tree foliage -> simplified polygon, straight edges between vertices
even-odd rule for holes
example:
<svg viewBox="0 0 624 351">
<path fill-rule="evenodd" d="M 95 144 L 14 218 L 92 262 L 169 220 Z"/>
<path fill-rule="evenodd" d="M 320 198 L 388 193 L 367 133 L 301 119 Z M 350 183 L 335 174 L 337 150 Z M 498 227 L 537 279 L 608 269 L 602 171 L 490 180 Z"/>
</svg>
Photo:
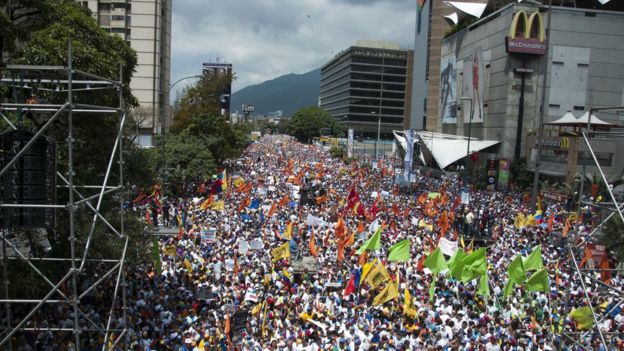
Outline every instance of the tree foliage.
<svg viewBox="0 0 624 351">
<path fill-rule="evenodd" d="M 228 91 L 231 84 L 235 78 L 233 74 L 204 74 L 199 81 L 195 84 L 185 88 L 180 98 L 176 101 L 174 122 L 170 129 L 171 133 L 179 133 L 184 131 L 191 123 L 193 117 L 201 114 L 220 115 L 220 110 L 219 99 L 221 94 Z"/>
<path fill-rule="evenodd" d="M 624 225 L 621 219 L 617 213 L 609 219 L 606 224 L 599 241 L 606 246 L 607 251 L 609 252 L 613 251 L 615 254 L 618 262 L 624 262 Z"/>
<path fill-rule="evenodd" d="M 300 141 L 310 143 L 312 138 L 321 136 L 321 130 L 326 130 L 328 135 L 340 135 L 342 130 L 330 113 L 318 107 L 305 107 L 295 112 L 288 124 L 288 132 Z"/>
</svg>

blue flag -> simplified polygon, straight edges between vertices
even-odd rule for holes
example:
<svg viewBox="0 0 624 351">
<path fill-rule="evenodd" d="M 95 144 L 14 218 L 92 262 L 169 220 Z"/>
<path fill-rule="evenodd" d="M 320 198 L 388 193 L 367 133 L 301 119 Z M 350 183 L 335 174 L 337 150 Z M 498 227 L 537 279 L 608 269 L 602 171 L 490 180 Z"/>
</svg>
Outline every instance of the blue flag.
<svg viewBox="0 0 624 351">
<path fill-rule="evenodd" d="M 250 209 L 258 209 L 261 203 L 262 202 L 258 199 L 254 199 L 249 206 Z"/>
</svg>

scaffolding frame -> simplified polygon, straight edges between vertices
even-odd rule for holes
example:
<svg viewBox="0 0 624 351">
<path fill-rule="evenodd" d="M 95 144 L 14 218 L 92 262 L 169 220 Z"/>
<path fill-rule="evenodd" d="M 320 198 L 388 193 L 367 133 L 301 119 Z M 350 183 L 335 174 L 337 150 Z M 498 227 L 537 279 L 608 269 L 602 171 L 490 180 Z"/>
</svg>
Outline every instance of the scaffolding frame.
<svg viewBox="0 0 624 351">
<path fill-rule="evenodd" d="M 612 190 L 608 185 L 609 181 L 591 145 L 591 140 L 598 135 L 605 135 L 618 138 L 624 137 L 624 132 L 604 132 L 591 130 L 591 121 L 594 111 L 617 110 L 624 110 L 624 106 L 606 106 L 604 107 L 590 107 L 588 120 L 585 131 L 581 131 L 584 148 L 584 160 L 591 156 L 593 163 L 600 173 L 600 178 L 605 184 L 609 194 L 611 204 L 583 201 L 583 195 L 585 184 L 587 162 L 583 162 L 583 172 L 577 202 L 576 217 L 580 218 L 583 206 L 590 206 L 601 209 L 611 211 L 609 215 L 602 218 L 600 222 L 586 237 L 579 241 L 580 237 L 579 228 L 581 224 L 577 220 L 574 227 L 575 238 L 578 243 L 574 242 L 568 243 L 568 252 L 572 266 L 572 278 L 577 277 L 580 282 L 584 299 L 591 311 L 593 322 L 592 328 L 586 331 L 573 333 L 562 332 L 561 335 L 576 345 L 584 348 L 583 339 L 593 332 L 597 333 L 601 344 L 608 350 L 608 344 L 605 338 L 605 334 L 611 334 L 601 330 L 600 325 L 606 317 L 616 307 L 624 303 L 624 291 L 623 291 L 594 277 L 590 274 L 604 269 L 580 269 L 576 256 L 583 252 L 583 248 L 594 236 L 613 216 L 618 215 L 624 224 L 624 202 L 618 202 Z M 601 315 L 595 311 L 585 281 L 587 279 L 620 296 L 618 303 Z M 609 271 L 617 272 L 622 270 L 616 269 L 609 269 Z"/>
<path fill-rule="evenodd" d="M 1 177 L 61 115 L 67 115 L 67 175 L 57 171 L 55 176 L 61 183 L 56 188 L 68 191 L 68 202 L 64 204 L 49 204 L 37 205 L 0 203 L 0 207 L 65 209 L 69 215 L 69 236 L 70 248 L 69 257 L 26 257 L 8 238 L 9 228 L 0 228 L 3 275 L 3 291 L 0 305 L 4 305 L 7 322 L 0 327 L 0 349 L 12 350 L 12 336 L 21 331 L 73 332 L 76 349 L 82 349 L 81 332 L 99 332 L 103 337 L 102 351 L 115 349 L 123 337 L 126 350 L 129 338 L 127 326 L 126 271 L 125 262 L 129 239 L 124 229 L 124 198 L 120 196 L 119 207 L 119 228 L 114 227 L 101 212 L 104 196 L 124 191 L 123 164 L 123 132 L 127 114 L 123 97 L 123 64 L 119 68 L 119 80 L 113 80 L 75 69 L 72 60 L 71 43 L 68 47 L 67 66 L 23 65 L 8 65 L 0 67 L 0 84 L 15 88 L 34 89 L 23 84 L 15 86 L 15 79 L 5 77 L 6 72 L 23 78 L 25 74 L 36 73 L 38 90 L 66 94 L 66 102 L 62 104 L 0 103 L 0 117 L 14 130 L 18 129 L 4 113 L 15 111 L 30 111 L 46 114 L 47 120 L 0 172 Z M 118 128 L 101 185 L 77 185 L 74 181 L 76 166 L 74 160 L 74 130 L 73 113 L 111 114 L 119 116 Z M 9 297 L 8 260 L 19 260 L 24 262 L 51 287 L 49 291 L 42 299 L 22 299 Z M 111 306 L 104 309 L 108 313 L 101 316 L 106 325 L 103 329 L 82 310 L 80 300 L 99 286 L 103 281 L 115 278 Z M 73 328 L 51 327 L 39 328 L 28 324 L 44 304 L 69 304 L 73 311 Z M 103 223 L 124 246 L 119 256 L 111 258 L 89 258 L 89 251 L 98 222 Z M 86 90 L 112 90 L 118 92 L 118 107 L 83 104 L 74 102 L 74 92 Z M 93 214 L 83 250 L 83 254 L 79 255 L 77 249 L 76 216 L 77 206 L 85 205 Z M 80 291 L 78 275 L 84 272 L 86 262 L 95 262 L 112 266 L 106 267 L 104 275 Z M 70 262 L 70 267 L 60 280 L 52 280 L 32 262 Z M 13 304 L 35 304 L 19 323 L 12 325 L 12 308 Z M 111 327 L 115 307 L 119 302 L 120 287 L 123 329 Z M 119 184 L 112 186 L 108 184 L 116 157 L 119 168 Z M 80 189 L 98 190 L 95 195 L 85 196 Z M 59 289 L 64 283 L 69 283 L 67 294 Z M 11 248 L 18 257 L 8 257 L 7 248 Z M 113 341 L 111 333 L 119 333 Z M 62 299 L 51 299 L 56 295 Z"/>
</svg>

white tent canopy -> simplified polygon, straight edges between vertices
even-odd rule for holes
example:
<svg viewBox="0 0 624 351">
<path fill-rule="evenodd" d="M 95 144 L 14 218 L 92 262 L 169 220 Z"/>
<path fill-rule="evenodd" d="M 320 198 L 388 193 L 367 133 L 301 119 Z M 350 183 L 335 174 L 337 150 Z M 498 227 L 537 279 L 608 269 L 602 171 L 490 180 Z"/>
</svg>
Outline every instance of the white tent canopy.
<svg viewBox="0 0 624 351">
<path fill-rule="evenodd" d="M 550 125 L 565 126 L 586 126 L 588 122 L 589 116 L 589 111 L 586 111 L 581 117 L 577 118 L 572 112 L 568 111 L 564 116 L 552 122 L 546 123 Z M 590 121 L 592 126 L 616 126 L 615 124 L 609 123 L 604 121 L 600 119 L 593 113 Z"/>
<path fill-rule="evenodd" d="M 484 2 L 480 1 L 465 2 L 451 1 L 443 1 L 444 4 L 451 7 L 461 13 L 464 13 L 474 17 L 480 18 L 485 10 L 487 5 L 487 1 Z"/>
<path fill-rule="evenodd" d="M 447 167 L 451 164 L 465 157 L 469 154 L 480 151 L 500 143 L 500 141 L 490 140 L 480 140 L 473 138 L 470 139 L 470 149 L 468 153 L 468 138 L 449 134 L 438 133 L 422 131 L 423 132 L 416 132 L 417 142 L 431 154 L 440 168 L 443 169 Z M 407 144 L 403 132 L 394 131 L 395 137 L 405 151 Z"/>
</svg>

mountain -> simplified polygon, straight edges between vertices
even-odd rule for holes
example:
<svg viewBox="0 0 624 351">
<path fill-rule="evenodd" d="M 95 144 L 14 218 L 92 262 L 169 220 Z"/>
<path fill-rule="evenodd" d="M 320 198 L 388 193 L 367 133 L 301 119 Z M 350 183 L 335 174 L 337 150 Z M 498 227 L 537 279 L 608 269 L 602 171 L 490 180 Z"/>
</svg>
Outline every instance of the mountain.
<svg viewBox="0 0 624 351">
<path fill-rule="evenodd" d="M 262 115 L 279 110 L 283 111 L 283 116 L 292 116 L 295 111 L 303 107 L 312 106 L 317 106 L 320 89 L 320 68 L 303 74 L 287 74 L 265 82 L 255 85 L 246 87 L 232 94 L 231 101 L 231 108 L 232 112 L 238 111 L 242 113 L 242 104 L 254 105 L 255 109 L 254 114 Z"/>
</svg>

